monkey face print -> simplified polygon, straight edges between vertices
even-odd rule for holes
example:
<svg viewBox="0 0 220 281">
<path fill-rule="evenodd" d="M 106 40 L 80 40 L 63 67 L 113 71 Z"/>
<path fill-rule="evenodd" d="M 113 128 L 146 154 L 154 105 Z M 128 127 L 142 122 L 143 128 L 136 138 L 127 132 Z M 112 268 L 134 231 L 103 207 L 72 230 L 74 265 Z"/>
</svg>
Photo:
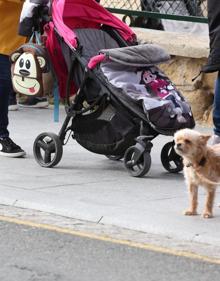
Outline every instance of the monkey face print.
<svg viewBox="0 0 220 281">
<path fill-rule="evenodd" d="M 25 45 L 17 50 L 10 56 L 12 63 L 12 82 L 15 92 L 22 94 L 31 96 L 38 95 L 42 95 L 43 91 L 43 81 L 42 76 L 44 72 L 48 72 L 47 69 L 47 58 L 44 53 L 33 45 Z"/>
</svg>

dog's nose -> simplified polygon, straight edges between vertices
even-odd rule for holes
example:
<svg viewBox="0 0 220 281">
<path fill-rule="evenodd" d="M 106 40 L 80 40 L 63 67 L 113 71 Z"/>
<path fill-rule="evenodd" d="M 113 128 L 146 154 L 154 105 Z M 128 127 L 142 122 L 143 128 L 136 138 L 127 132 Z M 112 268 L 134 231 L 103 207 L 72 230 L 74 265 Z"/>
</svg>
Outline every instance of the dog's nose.
<svg viewBox="0 0 220 281">
<path fill-rule="evenodd" d="M 176 146 L 178 148 L 182 147 L 181 146 L 181 143 L 177 143 Z"/>
</svg>

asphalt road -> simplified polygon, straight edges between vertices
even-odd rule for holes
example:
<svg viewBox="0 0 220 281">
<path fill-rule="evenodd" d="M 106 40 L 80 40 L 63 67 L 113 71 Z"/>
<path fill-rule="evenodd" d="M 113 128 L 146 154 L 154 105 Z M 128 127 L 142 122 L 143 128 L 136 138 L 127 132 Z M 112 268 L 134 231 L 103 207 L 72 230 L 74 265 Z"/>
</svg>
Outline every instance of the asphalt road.
<svg viewBox="0 0 220 281">
<path fill-rule="evenodd" d="M 220 281 L 220 265 L 200 260 L 167 254 L 148 250 L 109 241 L 100 240 L 64 232 L 58 230 L 54 231 L 48 227 L 43 228 L 39 225 L 38 227 L 23 224 L 0 221 L 0 280 L 3 281 L 95 281 L 136 281 L 161 281 L 165 280 L 174 281 L 204 281 L 210 280 L 215 281 Z"/>
</svg>

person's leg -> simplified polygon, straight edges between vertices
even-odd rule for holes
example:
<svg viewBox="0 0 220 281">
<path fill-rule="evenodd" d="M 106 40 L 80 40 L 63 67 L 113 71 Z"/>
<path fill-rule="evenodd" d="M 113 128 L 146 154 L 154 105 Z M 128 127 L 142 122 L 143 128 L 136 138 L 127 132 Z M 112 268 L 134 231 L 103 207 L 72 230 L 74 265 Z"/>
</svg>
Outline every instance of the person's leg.
<svg viewBox="0 0 220 281">
<path fill-rule="evenodd" d="M 214 133 L 220 137 L 220 72 L 218 72 L 218 73 L 215 85 L 214 99 L 213 110 L 213 117 L 214 129 Z"/>
<path fill-rule="evenodd" d="M 8 80 L 8 75 L 10 75 L 8 72 L 8 60 L 6 56 L 0 54 L 0 137 L 8 137 L 9 135 L 9 133 L 7 129 L 8 123 L 8 110 L 9 94 L 8 89 L 9 85 Z"/>
<path fill-rule="evenodd" d="M 207 63 L 202 69 L 203 71 L 208 73 L 211 72 L 220 71 L 220 26 L 219 22 L 220 14 L 220 9 L 219 0 L 209 0 L 207 1 L 208 5 L 208 16 L 209 32 L 209 36 L 210 52 Z"/>
<path fill-rule="evenodd" d="M 1 156 L 14 157 L 21 157 L 25 155 L 25 152 L 9 138 L 9 133 L 7 128 L 8 126 L 8 110 L 9 94 L 12 89 L 11 77 L 10 68 L 10 64 L 9 57 L 4 55 L 0 55 L 0 154 Z"/>
<path fill-rule="evenodd" d="M 212 145 L 220 143 L 220 72 L 218 72 L 217 78 L 216 78 L 214 94 L 213 111 L 213 122 L 214 126 L 213 131 L 214 129 L 214 134 L 211 138 L 210 140 L 210 144 Z"/>
</svg>

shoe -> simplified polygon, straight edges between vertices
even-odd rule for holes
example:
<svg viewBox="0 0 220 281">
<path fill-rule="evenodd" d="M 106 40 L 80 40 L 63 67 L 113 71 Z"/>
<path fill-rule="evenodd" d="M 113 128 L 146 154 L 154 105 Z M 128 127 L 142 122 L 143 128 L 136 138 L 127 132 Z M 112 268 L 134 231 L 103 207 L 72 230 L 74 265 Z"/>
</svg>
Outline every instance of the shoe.
<svg viewBox="0 0 220 281">
<path fill-rule="evenodd" d="M 20 108 L 19 107 L 17 103 L 15 104 L 11 104 L 8 106 L 8 110 L 11 111 L 16 111 Z"/>
<path fill-rule="evenodd" d="M 17 111 L 19 108 L 17 101 L 16 96 L 15 94 L 10 94 L 9 98 L 9 102 L 8 109 L 10 111 Z"/>
<path fill-rule="evenodd" d="M 220 136 L 218 135 L 213 135 L 210 139 L 209 144 L 212 145 L 219 144 L 220 142 Z"/>
<path fill-rule="evenodd" d="M 17 145 L 8 137 L 4 138 L 0 138 L 0 156 L 4 156 L 8 157 L 17 158 L 25 156 L 25 151 L 23 150 Z"/>
<path fill-rule="evenodd" d="M 25 107 L 38 108 L 47 108 L 49 105 L 48 99 L 45 97 L 28 97 L 30 98 L 26 98 L 28 99 L 22 102 L 19 102 L 19 106 Z"/>
<path fill-rule="evenodd" d="M 19 108 L 18 104 L 13 104 L 12 106 L 12 104 L 8 106 L 8 110 L 11 111 L 17 111 Z"/>
</svg>

